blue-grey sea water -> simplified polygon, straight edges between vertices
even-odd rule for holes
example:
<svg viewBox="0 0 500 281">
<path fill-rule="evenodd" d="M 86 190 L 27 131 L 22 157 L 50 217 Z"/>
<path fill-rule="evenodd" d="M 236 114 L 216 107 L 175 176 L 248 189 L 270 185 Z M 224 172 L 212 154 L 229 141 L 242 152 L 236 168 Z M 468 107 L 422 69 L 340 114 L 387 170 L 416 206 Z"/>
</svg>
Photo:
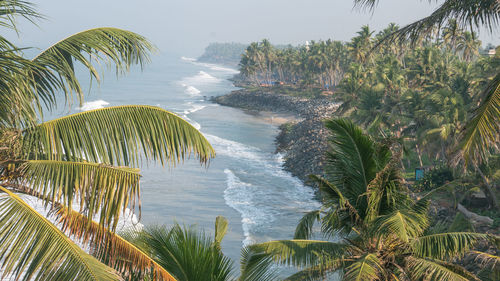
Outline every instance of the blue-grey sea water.
<svg viewBox="0 0 500 281">
<path fill-rule="evenodd" d="M 88 95 L 82 108 L 75 104 L 71 105 L 70 113 L 102 107 L 129 104 L 144 104 L 157 106 L 173 112 L 190 122 L 203 133 L 213 146 L 217 154 L 208 167 L 201 166 L 196 160 L 192 159 L 173 167 L 164 167 L 154 164 L 142 167 L 141 191 L 142 211 L 141 224 L 171 224 L 175 222 L 187 225 L 195 225 L 209 233 L 213 233 L 215 217 L 219 215 L 225 216 L 229 221 L 229 231 L 222 244 L 224 253 L 234 260 L 236 268 L 239 260 L 241 247 L 246 244 L 277 239 L 290 239 L 299 220 L 305 212 L 319 207 L 311 188 L 303 185 L 299 180 L 282 169 L 282 157 L 275 153 L 274 139 L 278 132 L 277 126 L 254 114 L 248 114 L 241 110 L 218 105 L 209 101 L 209 97 L 227 94 L 235 88 L 228 79 L 238 72 L 234 69 L 212 64 L 200 63 L 193 59 L 171 54 L 163 53 L 152 57 L 152 62 L 141 71 L 139 67 L 133 68 L 130 73 L 116 80 L 113 70 L 105 72 L 99 87 L 94 84 Z M 61 108 L 48 118 L 61 116 L 69 112 Z"/>
</svg>

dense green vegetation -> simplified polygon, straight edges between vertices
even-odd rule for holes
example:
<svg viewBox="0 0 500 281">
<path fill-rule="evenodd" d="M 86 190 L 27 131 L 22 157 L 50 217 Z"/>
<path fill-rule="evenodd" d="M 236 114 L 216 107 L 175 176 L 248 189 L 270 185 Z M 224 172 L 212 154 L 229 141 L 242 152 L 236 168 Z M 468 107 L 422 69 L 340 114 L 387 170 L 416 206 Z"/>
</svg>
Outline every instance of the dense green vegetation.
<svg viewBox="0 0 500 281">
<path fill-rule="evenodd" d="M 236 43 L 211 43 L 206 47 L 204 52 L 198 59 L 198 61 L 214 63 L 229 65 L 237 65 L 239 62 L 244 51 L 247 46 L 246 44 Z"/>
<path fill-rule="evenodd" d="M 377 142 L 350 121 L 343 119 L 336 119 L 325 122 L 332 135 L 325 171 L 325 177 L 311 177 L 317 182 L 321 192 L 322 208 L 306 214 L 297 226 L 294 239 L 268 242 L 251 246 L 254 251 L 268 253 L 276 262 L 296 266 L 302 270 L 286 280 L 320 280 L 333 273 L 338 272 L 343 280 L 478 280 L 479 278 L 454 262 L 470 250 L 481 240 L 495 241 L 496 236 L 463 231 L 448 231 L 439 227 L 431 227 L 428 215 L 429 193 L 417 200 L 412 199 L 400 176 L 400 167 L 401 147 L 398 143 Z M 486 263 L 479 275 L 493 276 L 495 270 L 490 265 L 494 265 L 498 257 L 491 256 L 490 264 Z M 315 221 L 320 223 L 322 236 L 333 240 L 311 240 Z M 478 258 L 491 255 L 475 251 Z"/>
<path fill-rule="evenodd" d="M 321 91 L 329 90 L 329 97 L 342 104 L 336 114 L 353 120 L 374 135 L 397 140 L 406 147 L 400 165 L 411 172 L 415 167 L 455 162 L 464 163 L 460 150 L 464 142 L 462 130 L 473 117 L 473 112 L 484 98 L 483 93 L 492 79 L 500 70 L 500 55 L 490 56 L 480 55 L 480 45 L 476 33 L 461 29 L 456 20 L 450 20 L 439 32 L 425 37 L 414 43 L 385 39 L 400 28 L 393 24 L 377 34 L 365 25 L 350 42 L 328 41 L 312 42 L 308 45 L 284 49 L 274 48 L 267 40 L 249 45 L 240 63 L 241 71 L 250 87 L 267 89 L 276 80 L 284 85 L 274 85 L 271 90 L 309 97 L 321 97 Z M 496 192 L 485 188 L 492 205 L 496 205 Z"/>
</svg>

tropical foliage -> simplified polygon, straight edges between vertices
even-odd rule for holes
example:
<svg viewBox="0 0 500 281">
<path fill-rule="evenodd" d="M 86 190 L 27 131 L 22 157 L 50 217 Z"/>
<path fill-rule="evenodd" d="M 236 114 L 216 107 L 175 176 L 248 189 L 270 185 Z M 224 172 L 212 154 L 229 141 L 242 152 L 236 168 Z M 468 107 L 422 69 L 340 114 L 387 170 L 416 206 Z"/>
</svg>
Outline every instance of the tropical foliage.
<svg viewBox="0 0 500 281">
<path fill-rule="evenodd" d="M 115 232 L 120 215 L 127 210 L 140 213 L 140 176 L 138 168 L 142 161 L 157 161 L 165 165 L 174 165 L 193 154 L 204 164 L 216 154 L 207 140 L 191 125 L 176 115 L 157 107 L 147 106 L 118 106 L 79 113 L 48 121 L 43 121 L 43 111 L 55 109 L 57 99 L 64 98 L 69 105 L 76 99 L 79 103 L 83 102 L 83 91 L 75 73 L 77 63 L 86 68 L 94 79 L 99 80 L 96 64 L 108 64 L 115 67 L 117 74 L 125 73 L 134 64 L 144 65 L 154 48 L 143 36 L 127 31 L 114 28 L 95 28 L 72 35 L 58 42 L 31 59 L 24 58 L 21 49 L 0 36 L 0 113 L 0 267 L 3 277 L 10 276 L 18 280 L 114 280 L 129 279 L 148 275 L 157 280 L 174 280 L 170 273 L 145 253 L 119 236 Z M 9 0 L 0 2 L 0 24 L 7 28 L 16 28 L 15 19 L 21 16 L 33 21 L 40 17 L 29 2 Z M 41 199 L 54 216 L 49 220 L 37 212 L 20 197 L 19 192 Z"/>
<path fill-rule="evenodd" d="M 155 261 L 173 275 L 177 281 L 225 281 L 229 280 L 248 281 L 257 281 L 276 280 L 275 271 L 271 268 L 272 260 L 268 256 L 255 252 L 248 248 L 242 248 L 240 276 L 234 278 L 233 262 L 221 252 L 221 244 L 228 228 L 228 222 L 226 218 L 219 216 L 215 222 L 215 232 L 213 238 L 198 230 L 193 226 L 187 227 L 176 224 L 169 228 L 162 226 L 150 226 L 140 231 L 124 233 L 124 236 L 144 252 L 149 254 Z M 151 276 L 145 276 L 141 278 L 150 278 L 154 280 Z"/>
<path fill-rule="evenodd" d="M 293 90 L 304 93 L 309 88 L 316 88 L 342 104 L 336 114 L 351 119 L 368 130 L 371 134 L 394 138 L 405 147 L 401 165 L 405 169 L 441 163 L 469 167 L 470 172 L 481 174 L 480 163 L 488 160 L 498 147 L 499 140 L 496 131 L 500 126 L 496 115 L 500 110 L 495 107 L 497 95 L 491 90 L 498 78 L 500 55 L 486 56 L 481 48 L 476 32 L 464 30 L 457 20 L 449 20 L 438 33 L 428 34 L 415 43 L 386 39 L 400 29 L 394 23 L 376 34 L 367 26 L 363 26 L 356 36 L 346 43 L 337 41 L 313 41 L 307 45 L 285 49 L 275 48 L 266 41 L 251 44 L 242 58 L 240 65 L 246 81 L 252 85 L 269 86 L 275 81 L 281 81 L 285 85 L 275 85 L 278 91 Z M 485 178 L 483 186 L 492 206 L 498 206 L 494 188 L 489 187 L 489 179 Z"/>
<path fill-rule="evenodd" d="M 322 209 L 305 214 L 297 227 L 294 240 L 272 241 L 252 246 L 253 251 L 267 253 L 277 262 L 302 268 L 299 272 L 286 280 L 322 280 L 329 274 L 336 272 L 345 280 L 479 280 L 479 278 L 454 262 L 457 257 L 461 257 L 472 249 L 479 240 L 494 240 L 499 238 L 483 234 L 464 232 L 440 232 L 429 227 L 428 208 L 428 196 L 415 200 L 411 198 L 400 177 L 399 165 L 400 149 L 388 143 L 378 143 L 351 122 L 343 119 L 326 121 L 326 127 L 331 131 L 330 150 L 327 156 L 327 165 L 325 171 L 325 177 L 313 176 L 321 191 Z M 322 235 L 333 240 L 311 240 L 315 222 L 320 222 Z M 496 259 L 494 255 L 475 253 Z"/>
</svg>

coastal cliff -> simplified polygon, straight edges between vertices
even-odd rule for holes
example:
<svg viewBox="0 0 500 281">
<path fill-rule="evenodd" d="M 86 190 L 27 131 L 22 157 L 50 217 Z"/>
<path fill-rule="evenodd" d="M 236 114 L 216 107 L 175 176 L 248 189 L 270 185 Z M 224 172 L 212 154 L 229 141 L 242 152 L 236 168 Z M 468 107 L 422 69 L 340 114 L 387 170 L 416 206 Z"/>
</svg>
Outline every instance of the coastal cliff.
<svg viewBox="0 0 500 281">
<path fill-rule="evenodd" d="M 212 100 L 219 104 L 234 107 L 252 110 L 265 111 L 293 114 L 299 119 L 297 121 L 280 125 L 280 132 L 276 138 L 277 152 L 284 153 L 284 168 L 300 179 L 306 181 L 309 174 L 322 174 L 325 153 L 328 147 L 327 144 L 328 134 L 323 124 L 323 120 L 332 116 L 338 105 L 327 99 L 307 99 L 266 91 L 250 91 L 244 89 L 234 91 L 226 95 L 216 97 Z"/>
</svg>

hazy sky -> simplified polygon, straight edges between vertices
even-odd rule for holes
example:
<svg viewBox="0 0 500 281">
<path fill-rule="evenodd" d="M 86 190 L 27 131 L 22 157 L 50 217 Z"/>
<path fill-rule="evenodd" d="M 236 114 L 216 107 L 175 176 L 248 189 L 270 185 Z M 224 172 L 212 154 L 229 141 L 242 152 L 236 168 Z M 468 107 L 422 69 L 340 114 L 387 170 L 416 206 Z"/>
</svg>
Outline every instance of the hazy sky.
<svg viewBox="0 0 500 281">
<path fill-rule="evenodd" d="M 337 40 L 349 40 L 362 25 L 367 24 L 374 29 L 380 30 L 392 21 L 402 25 L 429 14 L 433 10 L 428 1 L 414 0 L 382 0 L 373 13 L 353 9 L 353 0 L 155 0 L 88 0 L 84 1 L 78 0 L 33 0 L 38 10 L 48 18 L 40 22 L 38 28 L 22 21 L 20 25 L 21 32 L 19 44 L 44 48 L 64 37 L 82 30 L 100 26 L 110 26 L 127 29 L 144 35 L 162 50 L 188 56 L 198 56 L 209 42 L 241 42 L 246 43 L 264 38 L 270 39 L 272 43 L 302 43 L 307 40 L 313 40 L 333 38 Z M 484 43 L 492 42 L 498 43 L 498 39 L 484 32 L 481 37 Z M 10 38 L 15 38 L 11 33 Z"/>
</svg>

